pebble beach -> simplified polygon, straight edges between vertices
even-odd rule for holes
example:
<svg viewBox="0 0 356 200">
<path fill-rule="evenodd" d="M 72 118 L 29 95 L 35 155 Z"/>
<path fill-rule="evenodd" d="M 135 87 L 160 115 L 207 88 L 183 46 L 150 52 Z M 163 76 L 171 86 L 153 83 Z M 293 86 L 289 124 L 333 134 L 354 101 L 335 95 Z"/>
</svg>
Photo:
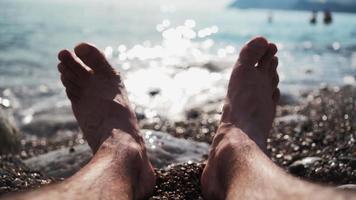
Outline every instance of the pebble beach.
<svg viewBox="0 0 356 200">
<path fill-rule="evenodd" d="M 155 169 L 157 180 L 155 190 L 150 199 L 202 200 L 200 177 L 209 153 L 209 148 L 219 123 L 228 80 L 240 49 L 251 38 L 260 35 L 275 43 L 278 47 L 280 87 L 282 93 L 273 127 L 267 142 L 268 156 L 285 171 L 304 180 L 341 189 L 356 189 L 356 28 L 356 15 L 348 13 L 333 13 L 334 21 L 327 25 L 320 23 L 321 16 L 317 16 L 315 25 L 309 25 L 310 12 L 298 11 L 247 9 L 232 9 L 228 0 L 215 1 L 197 0 L 172 0 L 168 3 L 161 0 L 142 1 L 56 0 L 0 0 L 0 196 L 43 187 L 50 184 L 62 181 L 74 174 L 91 159 L 92 153 L 74 117 L 56 68 L 58 63 L 57 54 L 60 49 L 71 49 L 80 42 L 88 42 L 96 45 L 115 68 L 121 73 L 138 120 L 149 157 Z"/>
<path fill-rule="evenodd" d="M 326 87 L 302 93 L 299 99 L 293 101 L 289 98 L 282 99 L 277 112 L 277 116 L 268 141 L 268 151 L 273 161 L 285 170 L 293 175 L 312 182 L 337 187 L 344 185 L 356 184 L 356 151 L 355 146 L 356 129 L 355 125 L 356 97 L 356 88 L 352 86 L 344 86 L 342 87 Z M 73 137 L 59 142 L 43 139 L 39 143 L 34 142 L 22 143 L 20 154 L 1 156 L 0 174 L 1 178 L 0 187 L 0 194 L 42 187 L 48 184 L 63 180 L 63 178 L 50 176 L 44 172 L 26 166 L 24 160 L 62 148 L 69 147 L 68 155 L 77 150 L 72 147 L 82 142 L 82 135 L 78 131 Z M 156 169 L 157 179 L 156 189 L 151 199 L 202 199 L 199 179 L 204 166 L 203 162 L 207 155 L 202 155 L 202 162 L 191 161 L 169 165 L 163 168 Z M 141 119 L 139 124 L 146 129 L 150 127 L 156 131 L 165 131 L 174 136 L 200 142 L 210 143 L 218 124 L 217 112 L 206 112 L 194 110 L 187 112 L 186 120 L 177 122 L 171 122 L 162 119 L 150 120 Z"/>
</svg>

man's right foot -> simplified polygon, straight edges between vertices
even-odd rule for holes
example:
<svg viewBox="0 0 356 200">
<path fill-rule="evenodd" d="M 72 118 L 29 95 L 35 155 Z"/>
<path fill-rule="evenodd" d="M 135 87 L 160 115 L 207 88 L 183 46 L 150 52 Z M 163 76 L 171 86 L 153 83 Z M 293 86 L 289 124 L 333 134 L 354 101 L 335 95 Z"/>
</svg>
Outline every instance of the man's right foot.
<svg viewBox="0 0 356 200">
<path fill-rule="evenodd" d="M 208 161 L 201 178 L 203 194 L 208 199 L 226 199 L 226 193 L 232 178 L 231 176 L 238 167 L 239 162 L 244 162 L 239 158 L 239 154 L 248 154 L 250 143 L 256 143 L 262 151 L 266 151 L 266 140 L 271 128 L 275 113 L 276 106 L 279 98 L 278 79 L 278 75 L 276 69 L 278 64 L 278 60 L 275 56 L 277 49 L 276 45 L 269 43 L 263 37 L 258 37 L 246 44 L 241 51 L 240 56 L 233 70 L 230 80 L 226 97 L 220 126 L 214 139 Z"/>
<path fill-rule="evenodd" d="M 259 37 L 249 42 L 241 51 L 240 56 L 233 70 L 229 84 L 221 121 L 223 123 L 232 124 L 240 129 L 247 134 L 253 140 L 265 151 L 266 145 L 266 140 L 272 125 L 273 120 L 275 115 L 276 105 L 279 99 L 278 76 L 276 69 L 278 64 L 278 58 L 274 56 L 277 52 L 276 44 L 268 43 L 266 39 Z"/>
</svg>

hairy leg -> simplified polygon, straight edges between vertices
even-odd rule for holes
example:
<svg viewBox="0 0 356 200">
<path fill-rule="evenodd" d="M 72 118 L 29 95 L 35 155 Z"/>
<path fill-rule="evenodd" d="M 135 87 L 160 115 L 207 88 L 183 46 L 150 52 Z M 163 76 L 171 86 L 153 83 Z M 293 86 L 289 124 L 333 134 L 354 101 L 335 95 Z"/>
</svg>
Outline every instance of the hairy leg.
<svg viewBox="0 0 356 200">
<path fill-rule="evenodd" d="M 59 53 L 60 64 L 57 66 L 61 74 L 61 80 L 66 89 L 66 92 L 72 104 L 74 114 L 94 154 L 90 162 L 83 168 L 73 176 L 61 183 L 30 192 L 9 196 L 8 199 L 117 199 L 121 200 L 132 199 L 143 199 L 148 197 L 152 193 L 155 183 L 155 179 L 153 169 L 148 159 L 143 141 L 139 134 L 139 130 L 135 114 L 130 107 L 124 85 L 118 72 L 114 70 L 99 50 L 91 45 L 85 43 L 78 45 L 75 49 L 75 54 L 65 49 Z"/>
<path fill-rule="evenodd" d="M 203 194 L 206 199 L 298 199 L 344 199 L 351 198 L 350 194 L 338 192 L 330 188 L 326 188 L 302 181 L 289 175 L 273 163 L 265 154 L 267 137 L 270 131 L 275 114 L 276 105 L 279 99 L 278 76 L 276 69 L 278 64 L 278 60 L 275 56 L 277 49 L 275 45 L 270 43 L 264 38 L 258 37 L 249 42 L 241 51 L 240 56 L 234 68 L 231 76 L 222 116 L 221 123 L 214 138 L 209 158 L 201 179 Z"/>
</svg>

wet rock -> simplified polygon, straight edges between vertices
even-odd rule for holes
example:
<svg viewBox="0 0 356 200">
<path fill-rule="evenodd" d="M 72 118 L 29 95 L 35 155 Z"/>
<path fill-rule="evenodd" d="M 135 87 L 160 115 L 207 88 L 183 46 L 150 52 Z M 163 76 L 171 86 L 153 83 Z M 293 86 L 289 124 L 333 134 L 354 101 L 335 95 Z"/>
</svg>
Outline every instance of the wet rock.
<svg viewBox="0 0 356 200">
<path fill-rule="evenodd" d="M 351 191 L 356 192 L 356 184 L 345 184 L 347 185 L 342 185 L 337 187 L 337 189 L 342 190 L 347 190 Z"/>
<path fill-rule="evenodd" d="M 281 94 L 278 104 L 281 105 L 297 105 L 299 102 L 298 97 L 297 99 L 294 95 L 286 93 L 281 93 Z"/>
<path fill-rule="evenodd" d="M 300 160 L 298 160 L 294 162 L 290 165 L 288 169 L 292 174 L 299 175 L 303 175 L 308 167 L 309 167 L 315 163 L 315 162 L 320 161 L 323 159 L 319 157 L 307 157 Z"/>
<path fill-rule="evenodd" d="M 156 95 L 160 94 L 161 90 L 160 92 L 160 89 L 153 89 L 149 91 L 149 95 L 152 97 L 156 96 Z"/>
<path fill-rule="evenodd" d="M 143 136 L 147 148 L 148 154 L 153 165 L 158 168 L 162 168 L 175 163 L 181 163 L 191 161 L 200 161 L 204 159 L 208 154 L 209 150 L 209 146 L 207 143 L 199 142 L 177 138 L 165 133 L 148 130 L 143 131 Z"/>
<path fill-rule="evenodd" d="M 191 161 L 200 161 L 204 159 L 204 156 L 208 154 L 209 149 L 209 145 L 205 143 L 195 142 L 173 137 L 165 133 L 148 130 L 144 130 L 142 135 L 144 139 L 149 157 L 154 167 L 159 168 L 165 167 L 171 164 L 180 163 Z M 44 172 L 49 175 L 58 178 L 68 177 L 73 174 L 89 161 L 92 155 L 89 145 L 85 144 L 83 145 L 78 145 L 71 148 L 65 148 L 54 151 L 25 160 L 25 163 L 32 168 Z"/>
<path fill-rule="evenodd" d="M 49 137 L 54 135 L 60 130 L 76 130 L 80 129 L 75 119 L 72 115 L 61 115 L 45 114 L 47 115 L 42 115 L 38 117 L 37 117 L 30 123 L 22 126 L 21 129 L 23 132 L 42 137 Z"/>
<path fill-rule="evenodd" d="M 218 64 L 210 62 L 207 63 L 202 66 L 202 67 L 207 69 L 212 72 L 220 72 L 223 68 L 218 65 Z"/>
<path fill-rule="evenodd" d="M 196 119 L 201 115 L 202 111 L 198 109 L 193 109 L 189 110 L 186 114 L 186 118 L 189 119 Z"/>
<path fill-rule="evenodd" d="M 88 145 L 78 145 L 74 147 L 69 148 L 65 148 L 54 151 L 25 160 L 24 163 L 31 168 L 39 171 L 44 172 L 48 175 L 52 177 L 61 178 L 68 177 L 72 175 L 76 172 L 89 161 L 92 156 L 92 153 Z"/>
<path fill-rule="evenodd" d="M 305 69 L 305 74 L 311 74 L 315 72 L 311 69 L 307 69 L 306 71 Z"/>
<path fill-rule="evenodd" d="M 20 137 L 21 137 L 20 133 L 17 128 L 12 117 L 2 109 L 0 107 L 0 154 L 4 154 L 11 153 L 18 151 L 18 150 L 20 146 Z"/>
<path fill-rule="evenodd" d="M 288 124 L 303 123 L 307 122 L 308 118 L 306 116 L 298 114 L 290 114 L 292 115 L 288 115 L 281 117 L 276 118 L 275 121 L 278 124 L 282 123 L 284 124 Z"/>
</svg>

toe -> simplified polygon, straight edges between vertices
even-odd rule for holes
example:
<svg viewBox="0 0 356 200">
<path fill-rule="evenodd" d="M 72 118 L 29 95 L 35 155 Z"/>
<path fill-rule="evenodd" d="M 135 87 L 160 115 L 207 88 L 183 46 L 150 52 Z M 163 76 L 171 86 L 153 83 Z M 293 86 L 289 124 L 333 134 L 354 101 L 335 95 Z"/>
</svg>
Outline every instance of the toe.
<svg viewBox="0 0 356 200">
<path fill-rule="evenodd" d="M 249 43 L 245 45 L 241 51 L 239 59 L 239 62 L 244 66 L 248 67 L 255 66 L 265 54 L 267 50 L 269 45 L 266 39 L 262 37 L 257 37 L 249 42 Z"/>
<path fill-rule="evenodd" d="M 71 101 L 75 101 L 75 100 L 79 99 L 80 91 L 80 87 L 79 87 L 73 82 L 62 75 L 61 76 L 61 80 L 63 85 L 64 85 L 66 89 L 66 93 L 68 97 Z"/>
<path fill-rule="evenodd" d="M 275 88 L 278 86 L 279 82 L 279 78 L 277 70 L 278 63 L 278 59 L 277 57 L 273 57 L 273 58 L 270 65 L 269 73 L 271 77 L 272 83 L 272 87 Z"/>
<path fill-rule="evenodd" d="M 58 66 L 58 70 L 61 74 L 61 77 L 65 77 L 68 81 L 69 80 L 74 83 L 78 85 L 79 86 L 83 82 L 82 79 L 79 78 L 78 75 L 77 75 L 72 71 L 67 66 L 62 63 L 59 63 Z"/>
<path fill-rule="evenodd" d="M 279 77 L 277 73 L 272 79 L 272 88 L 277 88 L 279 83 Z"/>
<path fill-rule="evenodd" d="M 61 74 L 61 79 L 62 83 L 68 91 L 69 90 L 73 91 L 73 92 L 81 90 L 80 89 L 80 87 L 75 83 L 66 77 L 62 75 Z"/>
<path fill-rule="evenodd" d="M 279 58 L 275 56 L 273 57 L 272 58 L 270 64 L 270 66 L 268 70 L 269 70 L 270 76 L 275 76 L 273 75 L 277 73 L 277 68 L 279 63 L 278 59 Z"/>
<path fill-rule="evenodd" d="M 69 89 L 66 89 L 66 93 L 68 98 L 73 102 L 71 103 L 76 102 L 79 100 L 79 97 L 76 92 L 73 91 Z"/>
<path fill-rule="evenodd" d="M 278 50 L 276 45 L 272 43 L 271 42 L 268 46 L 268 48 L 266 52 L 263 56 L 259 62 L 258 67 L 262 69 L 268 69 L 271 65 L 272 59 L 273 61 L 274 56 L 277 52 Z"/>
<path fill-rule="evenodd" d="M 87 43 L 81 43 L 75 47 L 75 52 L 78 57 L 88 66 L 96 73 L 107 74 L 113 75 L 114 70 L 104 56 L 101 51 L 94 46 Z"/>
<path fill-rule="evenodd" d="M 274 92 L 272 98 L 275 104 L 277 104 L 280 98 L 280 91 L 278 87 Z"/>
<path fill-rule="evenodd" d="M 87 67 L 76 57 L 69 51 L 67 50 L 63 50 L 59 52 L 58 57 L 58 58 L 63 64 L 67 66 L 67 68 L 78 76 L 78 78 L 87 78 L 90 74 L 90 69 Z"/>
</svg>

